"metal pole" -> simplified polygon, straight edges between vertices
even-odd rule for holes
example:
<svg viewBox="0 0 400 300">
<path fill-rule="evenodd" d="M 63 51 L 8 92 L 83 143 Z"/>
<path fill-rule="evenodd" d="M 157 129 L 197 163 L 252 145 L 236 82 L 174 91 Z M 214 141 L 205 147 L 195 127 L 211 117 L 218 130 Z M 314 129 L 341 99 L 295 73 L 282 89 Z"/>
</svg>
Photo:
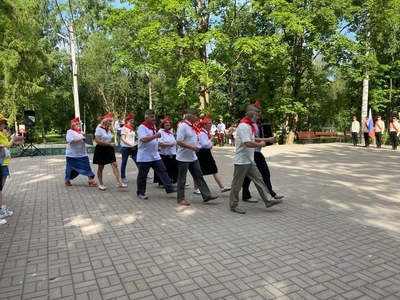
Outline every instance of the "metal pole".
<svg viewBox="0 0 400 300">
<path fill-rule="evenodd" d="M 74 109 L 75 107 L 75 117 L 79 117 L 80 119 L 79 99 L 78 91 L 77 76 L 77 67 L 75 55 L 75 46 L 73 32 L 73 26 L 74 25 L 70 24 L 68 25 L 68 29 L 70 40 L 70 46 L 72 65 L 73 86 L 73 87 Z"/>
</svg>

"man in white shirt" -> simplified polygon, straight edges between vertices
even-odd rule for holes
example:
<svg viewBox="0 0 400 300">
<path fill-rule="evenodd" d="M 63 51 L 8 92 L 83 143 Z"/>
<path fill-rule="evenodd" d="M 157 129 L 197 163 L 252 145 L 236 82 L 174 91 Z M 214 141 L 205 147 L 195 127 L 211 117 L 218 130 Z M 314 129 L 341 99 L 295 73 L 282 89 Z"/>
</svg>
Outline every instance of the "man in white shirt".
<svg viewBox="0 0 400 300">
<path fill-rule="evenodd" d="M 219 122 L 216 127 L 217 127 L 218 139 L 219 146 L 224 146 L 225 136 L 225 132 L 226 128 L 225 124 L 224 124 L 222 119 L 219 119 Z"/>
<path fill-rule="evenodd" d="M 198 110 L 196 109 L 189 108 L 184 111 L 185 115 L 185 118 L 178 128 L 177 135 L 177 142 L 178 148 L 176 158 L 178 162 L 178 173 L 177 190 L 178 188 L 177 201 L 179 204 L 187 206 L 191 204 L 185 199 L 185 187 L 187 171 L 189 170 L 201 193 L 204 203 L 215 199 L 219 196 L 212 196 L 207 184 L 204 179 L 196 154 L 200 149 L 197 145 L 199 129 L 193 125 L 197 119 Z"/>
<path fill-rule="evenodd" d="M 121 116 L 118 116 L 118 117 L 114 124 L 114 129 L 117 137 L 117 141 L 118 151 L 120 151 L 120 146 L 121 134 L 121 130 L 125 123 L 124 122 Z"/>
<path fill-rule="evenodd" d="M 138 127 L 138 143 L 137 164 L 139 171 L 137 178 L 137 194 L 138 198 L 144 200 L 149 198 L 145 195 L 146 189 L 146 179 L 151 166 L 163 184 L 167 194 L 176 192 L 170 180 L 164 164 L 161 159 L 158 149 L 158 140 L 161 136 L 154 125 L 156 121 L 156 116 L 154 110 L 148 108 L 145 112 L 145 121 Z"/>
<path fill-rule="evenodd" d="M 246 176 L 252 181 L 253 181 L 259 193 L 267 208 L 282 202 L 282 199 L 275 199 L 269 194 L 268 189 L 264 182 L 260 173 L 254 161 L 254 148 L 266 146 L 266 142 L 258 139 L 254 136 L 255 129 L 253 125 L 257 120 L 259 109 L 253 105 L 248 105 L 246 109 L 246 116 L 241 120 L 236 132 L 236 148 L 233 157 L 234 168 L 233 179 L 231 186 L 230 201 L 230 211 L 242 214 L 246 213 L 238 207 L 239 203 L 239 195 L 245 176 Z"/>
</svg>

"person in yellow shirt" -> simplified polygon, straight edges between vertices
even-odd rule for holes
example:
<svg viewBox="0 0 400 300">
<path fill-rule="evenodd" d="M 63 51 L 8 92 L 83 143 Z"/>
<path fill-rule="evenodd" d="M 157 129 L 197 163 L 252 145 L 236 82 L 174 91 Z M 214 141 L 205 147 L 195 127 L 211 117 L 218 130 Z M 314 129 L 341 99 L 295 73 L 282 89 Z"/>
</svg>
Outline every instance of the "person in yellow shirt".
<svg viewBox="0 0 400 300">
<path fill-rule="evenodd" d="M 0 226 L 8 222 L 2 218 L 12 216 L 13 212 L 9 210 L 8 206 L 3 205 L 3 199 L 2 190 L 6 182 L 7 176 L 11 175 L 10 174 L 9 169 L 10 157 L 5 157 L 0 167 L 1 176 L 0 191 Z M 5 147 L 7 150 L 15 144 L 19 143 L 23 143 L 25 137 L 18 136 L 14 136 L 9 142 L 7 135 L 3 132 L 8 126 L 8 119 L 1 114 L 0 115 L 0 149 L 3 153 Z"/>
</svg>

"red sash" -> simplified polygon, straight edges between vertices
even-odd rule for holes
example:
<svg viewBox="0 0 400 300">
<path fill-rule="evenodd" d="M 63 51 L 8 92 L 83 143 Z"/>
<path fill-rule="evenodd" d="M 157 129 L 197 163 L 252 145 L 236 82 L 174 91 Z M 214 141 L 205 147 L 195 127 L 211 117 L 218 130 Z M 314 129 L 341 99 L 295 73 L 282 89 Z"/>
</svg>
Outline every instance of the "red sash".
<svg viewBox="0 0 400 300">
<path fill-rule="evenodd" d="M 164 129 L 162 130 L 168 134 L 174 134 L 172 132 L 166 129 Z"/>
<path fill-rule="evenodd" d="M 241 119 L 240 123 L 244 123 L 249 125 L 251 126 L 252 134 L 254 134 L 255 130 L 255 129 L 252 122 L 251 121 L 251 120 L 246 117 L 245 117 Z"/>
<path fill-rule="evenodd" d="M 209 132 L 203 128 L 202 127 L 202 131 L 207 134 L 209 140 L 210 138 L 211 140 L 211 136 L 210 132 Z"/>
<path fill-rule="evenodd" d="M 129 129 L 131 133 L 133 130 L 134 132 L 134 128 L 129 124 L 124 124 L 123 128 L 124 127 L 125 127 Z"/>
<path fill-rule="evenodd" d="M 197 135 L 198 135 L 200 131 L 199 130 L 196 126 L 192 126 L 194 125 L 192 124 L 186 120 L 184 120 L 184 123 L 192 128 L 192 129 L 196 134 Z"/>
<path fill-rule="evenodd" d="M 82 134 L 82 131 L 80 130 L 76 130 L 75 128 L 71 127 L 70 129 L 78 133 L 78 134 Z"/>
<path fill-rule="evenodd" d="M 397 134 L 399 131 L 399 130 L 396 124 L 398 122 L 392 122 L 392 126 L 395 130 Z"/>
<path fill-rule="evenodd" d="M 108 132 L 111 130 L 107 127 L 100 126 L 100 128 L 104 129 L 108 135 Z"/>
<path fill-rule="evenodd" d="M 380 127 L 379 122 L 376 122 L 376 126 L 380 129 L 378 130 L 382 130 L 381 125 Z"/>
<path fill-rule="evenodd" d="M 152 125 L 145 121 L 141 123 L 143 125 L 147 128 L 153 131 L 153 135 L 156 134 L 156 130 L 155 126 Z"/>
</svg>

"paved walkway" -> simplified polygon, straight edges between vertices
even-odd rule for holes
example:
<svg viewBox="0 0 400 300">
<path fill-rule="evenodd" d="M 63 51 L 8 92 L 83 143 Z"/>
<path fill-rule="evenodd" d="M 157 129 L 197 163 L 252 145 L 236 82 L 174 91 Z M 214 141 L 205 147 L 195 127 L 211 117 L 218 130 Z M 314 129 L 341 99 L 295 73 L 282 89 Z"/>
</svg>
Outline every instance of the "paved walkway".
<svg viewBox="0 0 400 300">
<path fill-rule="evenodd" d="M 135 195 L 136 166 L 131 160 L 128 164 L 129 188 L 118 190 L 109 165 L 105 173 L 107 192 L 87 186 L 87 179 L 81 176 L 74 180 L 72 187 L 65 187 L 63 180 L 65 158 L 61 156 L 42 156 L 13 158 L 11 164 L 12 178 L 8 180 L 4 192 L 4 202 L 12 207 L 14 214 L 0 229 L 0 299 L 226 299 L 400 299 L 400 168 L 400 151 L 357 147 L 338 143 L 268 147 L 264 149 L 273 177 L 275 191 L 285 194 L 284 203 L 269 209 L 262 204 L 240 203 L 247 214 L 241 215 L 230 212 L 228 205 L 229 194 L 223 194 L 215 202 L 203 204 L 200 196 L 192 195 L 192 187 L 186 190 L 191 206 L 178 206 L 174 195 L 166 195 L 165 191 L 148 181 L 148 200 L 138 200 Z M 229 186 L 234 168 L 231 159 L 233 147 L 216 148 L 214 152 L 225 184 Z M 212 191 L 218 194 L 218 188 L 212 177 L 206 177 Z M 252 184 L 253 198 L 259 198 Z"/>
</svg>

